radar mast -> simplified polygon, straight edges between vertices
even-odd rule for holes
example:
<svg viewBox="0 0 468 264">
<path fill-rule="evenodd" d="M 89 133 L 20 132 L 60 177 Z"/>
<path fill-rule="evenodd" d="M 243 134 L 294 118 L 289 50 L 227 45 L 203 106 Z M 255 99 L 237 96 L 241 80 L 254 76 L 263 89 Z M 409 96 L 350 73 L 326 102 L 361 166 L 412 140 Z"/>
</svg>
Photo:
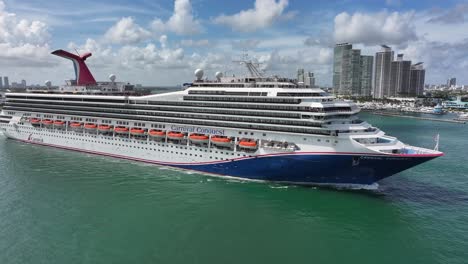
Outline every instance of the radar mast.
<svg viewBox="0 0 468 264">
<path fill-rule="evenodd" d="M 254 62 L 251 60 L 246 52 L 243 53 L 241 60 L 236 60 L 232 62 L 236 62 L 246 66 L 251 76 L 251 77 L 260 78 L 264 76 L 264 72 L 263 71 L 259 69 L 259 67 L 261 64 L 262 63 Z"/>
</svg>

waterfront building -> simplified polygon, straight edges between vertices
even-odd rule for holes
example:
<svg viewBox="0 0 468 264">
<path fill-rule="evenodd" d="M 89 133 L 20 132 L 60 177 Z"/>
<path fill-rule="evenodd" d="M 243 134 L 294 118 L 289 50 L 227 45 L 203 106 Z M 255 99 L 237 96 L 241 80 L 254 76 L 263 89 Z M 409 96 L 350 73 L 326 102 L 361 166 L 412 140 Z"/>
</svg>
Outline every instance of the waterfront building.
<svg viewBox="0 0 468 264">
<path fill-rule="evenodd" d="M 419 96 L 423 95 L 425 84 L 425 70 L 422 61 L 411 66 L 410 75 L 410 89 L 409 96 Z"/>
<path fill-rule="evenodd" d="M 335 94 L 339 95 L 346 93 L 349 89 L 344 85 L 348 83 L 346 80 L 348 80 L 350 74 L 349 70 L 350 58 L 350 50 L 352 49 L 352 45 L 348 43 L 343 43 L 339 44 L 336 44 L 334 50 L 333 74 L 333 87 Z"/>
<path fill-rule="evenodd" d="M 3 80 L 1 76 L 0 77 L 0 89 L 3 89 Z"/>
<path fill-rule="evenodd" d="M 387 96 L 394 97 L 396 96 L 401 97 L 408 97 L 410 92 L 410 77 L 411 61 L 407 61 L 403 60 L 403 54 L 397 54 L 397 60 L 391 62 L 390 88 Z"/>
<path fill-rule="evenodd" d="M 373 60 L 368 58 L 369 56 L 361 56 L 361 50 L 352 48 L 352 44 L 346 43 L 341 44 L 336 44 L 334 51 L 333 76 L 333 86 L 334 90 L 337 95 L 352 96 L 367 96 L 370 94 L 372 75 Z"/>
<path fill-rule="evenodd" d="M 6 89 L 10 88 L 9 81 L 9 80 L 7 76 L 2 77 L 4 78 L 4 82 L 3 87 Z"/>
<path fill-rule="evenodd" d="M 468 98 L 464 98 L 461 96 L 457 96 L 456 100 L 451 100 L 443 101 L 442 106 L 446 108 L 455 109 L 468 109 Z"/>
<path fill-rule="evenodd" d="M 297 80 L 298 84 L 303 85 L 305 84 L 305 76 L 304 72 L 305 73 L 303 68 L 299 68 L 301 69 L 298 69 L 297 74 Z"/>
<path fill-rule="evenodd" d="M 316 87 L 315 84 L 315 80 L 314 73 L 312 72 L 307 72 L 305 79 L 305 85 L 308 87 L 312 88 Z"/>
<path fill-rule="evenodd" d="M 454 77 L 450 78 L 447 80 L 447 86 L 448 88 L 452 87 L 456 87 L 456 78 Z"/>
<path fill-rule="evenodd" d="M 371 95 L 372 90 L 373 70 L 373 56 L 361 55 L 361 88 L 360 95 L 366 97 L 372 96 Z"/>
<path fill-rule="evenodd" d="M 303 68 L 299 68 L 297 72 L 297 82 L 299 86 L 304 87 L 308 87 L 312 88 L 315 87 L 315 80 L 314 73 L 310 72 L 308 72 L 306 73 Z"/>
<path fill-rule="evenodd" d="M 381 51 L 376 53 L 375 58 L 375 78 L 373 98 L 383 98 L 389 96 L 390 88 L 391 62 L 393 61 L 394 53 L 389 46 L 383 45 Z"/>
<path fill-rule="evenodd" d="M 348 79 L 343 82 L 345 84 L 346 90 L 343 94 L 348 94 L 354 96 L 360 96 L 361 94 L 361 51 L 357 49 L 352 49 L 350 55 L 350 62 L 348 66 L 349 73 L 348 78 Z"/>
</svg>

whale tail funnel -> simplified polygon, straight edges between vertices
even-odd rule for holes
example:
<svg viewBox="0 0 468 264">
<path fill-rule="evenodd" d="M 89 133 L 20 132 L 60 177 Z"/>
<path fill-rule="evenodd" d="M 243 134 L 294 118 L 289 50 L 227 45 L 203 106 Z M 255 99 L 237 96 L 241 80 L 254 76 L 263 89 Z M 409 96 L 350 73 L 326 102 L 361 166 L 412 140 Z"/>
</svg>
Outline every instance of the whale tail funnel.
<svg viewBox="0 0 468 264">
<path fill-rule="evenodd" d="M 93 85 L 97 84 L 93 76 L 87 66 L 85 62 L 86 59 L 90 57 L 93 53 L 85 53 L 82 55 L 76 55 L 66 51 L 62 50 L 57 50 L 52 52 L 52 54 L 58 56 L 71 60 L 73 63 L 75 72 L 76 80 L 76 84 L 79 85 Z"/>
</svg>

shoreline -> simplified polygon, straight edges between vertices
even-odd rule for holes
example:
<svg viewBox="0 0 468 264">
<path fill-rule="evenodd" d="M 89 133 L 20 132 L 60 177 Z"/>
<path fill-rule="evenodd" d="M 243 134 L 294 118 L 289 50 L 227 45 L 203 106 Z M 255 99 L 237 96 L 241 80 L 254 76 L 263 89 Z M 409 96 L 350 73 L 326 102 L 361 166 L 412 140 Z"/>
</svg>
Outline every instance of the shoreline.
<svg viewBox="0 0 468 264">
<path fill-rule="evenodd" d="M 433 121 L 443 122 L 450 123 L 465 124 L 468 122 L 467 121 L 451 119 L 442 119 L 426 117 L 421 117 L 413 116 L 402 114 L 392 113 L 377 111 L 375 112 L 371 110 L 363 110 L 363 112 L 365 112 L 373 114 L 382 116 L 399 117 L 414 119 L 422 120 Z"/>
</svg>

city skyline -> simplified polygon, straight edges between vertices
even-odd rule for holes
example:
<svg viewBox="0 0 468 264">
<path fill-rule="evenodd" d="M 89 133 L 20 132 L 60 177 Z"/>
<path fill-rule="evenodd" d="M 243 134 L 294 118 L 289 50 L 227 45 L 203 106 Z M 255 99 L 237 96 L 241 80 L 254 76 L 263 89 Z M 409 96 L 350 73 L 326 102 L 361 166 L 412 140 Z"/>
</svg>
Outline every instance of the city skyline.
<svg viewBox="0 0 468 264">
<path fill-rule="evenodd" d="M 420 62 L 413 64 L 411 60 L 404 59 L 404 54 L 400 53 L 395 57 L 395 51 L 387 45 L 381 45 L 381 50 L 375 53 L 375 57 L 370 55 L 361 55 L 361 49 L 353 49 L 353 45 L 349 43 L 340 43 L 335 45 L 334 51 L 333 74 L 333 90 L 336 95 L 341 96 L 364 97 L 371 97 L 378 99 L 393 97 L 414 97 L 423 95 L 425 84 L 425 73 L 424 62 Z M 456 78 L 451 78 L 447 80 L 447 87 L 456 86 Z M 375 59 L 375 69 L 374 66 L 374 57 Z"/>
<path fill-rule="evenodd" d="M 360 49 L 354 49 L 351 43 L 341 43 L 335 45 L 334 51 L 333 74 L 333 88 L 335 94 L 349 96 L 362 96 L 367 97 L 371 96 L 373 77 L 373 56 L 367 55 L 362 55 Z"/>
<path fill-rule="evenodd" d="M 459 84 L 468 83 L 468 78 L 463 74 L 468 68 L 466 41 L 468 34 L 468 22 L 463 11 L 468 4 L 462 1 L 446 1 L 442 4 L 430 1 L 336 1 L 318 2 L 311 6 L 308 1 L 266 0 L 229 2 L 180 0 L 155 3 L 145 1 L 105 0 L 98 3 L 87 0 L 63 3 L 56 0 L 40 3 L 34 1 L 0 0 L 0 17 L 6 22 L 1 25 L 0 47 L 0 69 L 13 80 L 28 76 L 29 82 L 42 84 L 47 78 L 58 84 L 62 84 L 64 79 L 73 78 L 73 69 L 71 65 L 49 55 L 52 50 L 60 48 L 72 51 L 76 48 L 80 52 L 90 51 L 94 56 L 87 61 L 98 80 L 105 80 L 110 73 L 116 74 L 119 80 L 148 85 L 177 85 L 180 80 L 189 81 L 193 79 L 194 68 L 203 68 L 210 78 L 217 71 L 237 72 L 240 68 L 230 62 L 240 56 L 244 50 L 263 64 L 268 73 L 295 76 L 297 68 L 304 68 L 314 72 L 317 85 L 332 86 L 333 50 L 335 43 L 349 42 L 354 44 L 356 49 L 366 50 L 366 54 L 374 54 L 379 48 L 378 44 L 386 43 L 415 61 L 425 61 L 427 83 L 443 83 L 451 76 L 457 76 Z"/>
</svg>

